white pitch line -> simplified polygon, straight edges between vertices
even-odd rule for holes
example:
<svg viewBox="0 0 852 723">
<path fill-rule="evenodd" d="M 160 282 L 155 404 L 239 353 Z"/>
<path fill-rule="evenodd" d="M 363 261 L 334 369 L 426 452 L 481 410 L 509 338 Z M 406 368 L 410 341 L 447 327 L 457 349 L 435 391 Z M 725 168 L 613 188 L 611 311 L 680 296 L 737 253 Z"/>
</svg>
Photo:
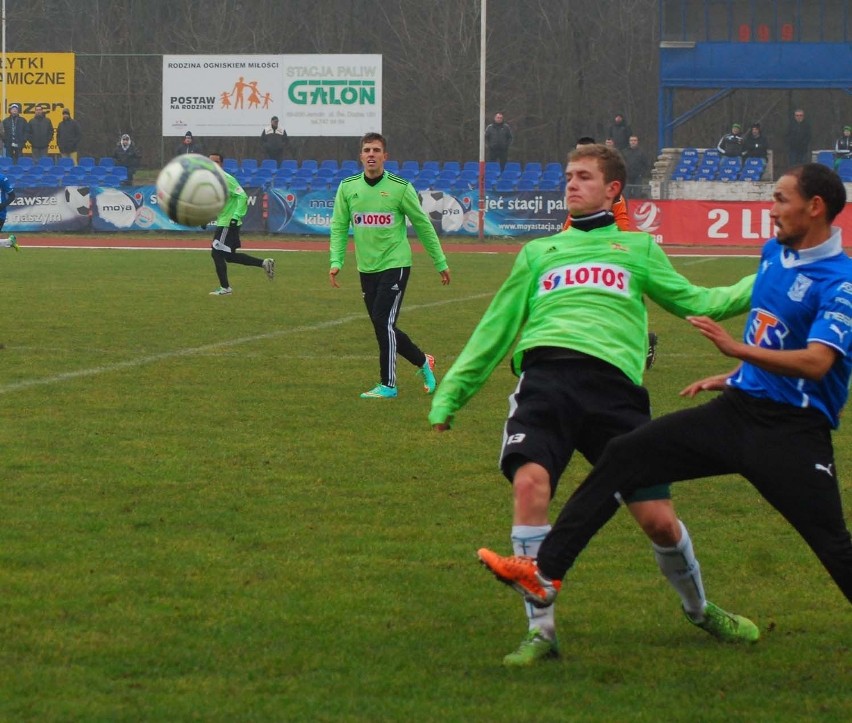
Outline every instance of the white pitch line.
<svg viewBox="0 0 852 723">
<path fill-rule="evenodd" d="M 107 373 L 140 367 L 166 360 L 208 353 L 218 350 L 255 342 L 268 340 L 296 334 L 317 331 L 342 325 L 357 320 L 363 320 L 364 313 L 349 315 L 335 319 L 308 325 L 298 326 L 258 335 L 238 338 L 191 348 L 183 349 L 140 357 L 122 362 L 83 369 L 40 378 L 20 381 L 0 387 L 0 396 L 39 386 L 45 386 L 82 378 L 97 376 Z M 406 307 L 408 312 L 471 301 L 492 296 L 492 293 L 483 293 L 463 298 L 444 300 Z"/>
</svg>

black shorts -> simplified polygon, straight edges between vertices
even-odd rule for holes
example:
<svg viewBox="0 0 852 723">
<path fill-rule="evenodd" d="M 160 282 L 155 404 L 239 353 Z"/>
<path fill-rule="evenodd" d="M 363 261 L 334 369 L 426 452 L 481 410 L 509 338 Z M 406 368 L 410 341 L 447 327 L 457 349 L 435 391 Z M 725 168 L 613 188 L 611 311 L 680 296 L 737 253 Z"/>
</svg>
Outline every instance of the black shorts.
<svg viewBox="0 0 852 723">
<path fill-rule="evenodd" d="M 241 247 L 240 234 L 240 225 L 230 225 L 228 226 L 220 226 L 216 228 L 212 243 L 212 248 L 227 253 L 232 253 Z"/>
<path fill-rule="evenodd" d="M 539 361 L 524 371 L 514 392 L 509 398 L 510 410 L 505 426 L 500 462 L 501 471 L 511 481 L 519 466 L 528 461 L 536 462 L 549 471 L 552 496 L 576 449 L 591 463 L 595 463 L 606 445 L 612 438 L 633 430 L 650 421 L 650 405 L 647 391 L 630 380 L 617 368 L 597 358 L 577 354 L 577 358 Z M 629 498 L 628 502 L 671 498 L 669 485 L 656 485 L 640 490 Z"/>
</svg>

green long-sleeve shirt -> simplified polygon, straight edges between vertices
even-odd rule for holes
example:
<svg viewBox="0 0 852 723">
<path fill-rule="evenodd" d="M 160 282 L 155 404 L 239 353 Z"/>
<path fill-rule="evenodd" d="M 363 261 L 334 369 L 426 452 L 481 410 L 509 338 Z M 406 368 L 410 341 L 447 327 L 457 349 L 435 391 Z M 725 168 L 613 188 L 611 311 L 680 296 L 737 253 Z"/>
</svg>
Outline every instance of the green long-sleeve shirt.
<svg viewBox="0 0 852 723">
<path fill-rule="evenodd" d="M 247 194 L 234 177 L 226 172 L 222 171 L 227 183 L 228 193 L 228 198 L 222 210 L 215 220 L 216 227 L 225 227 L 229 226 L 232 220 L 236 221 L 241 225 L 243 219 L 247 212 L 248 202 Z"/>
<path fill-rule="evenodd" d="M 673 268 L 667 256 L 648 234 L 620 232 L 615 225 L 586 232 L 572 228 L 550 237 L 533 240 L 522 249 L 507 280 L 503 283 L 459 356 L 441 382 L 433 398 L 429 421 L 433 424 L 446 422 L 478 391 L 517 339 L 513 357 L 513 367 L 517 374 L 525 351 L 540 347 L 556 347 L 576 350 L 603 360 L 619 368 L 634 382 L 641 385 L 647 350 L 647 313 L 644 301 L 646 295 L 675 316 L 706 315 L 718 320 L 748 311 L 754 276 L 749 276 L 729 287 L 706 288 L 695 286 Z"/>
<path fill-rule="evenodd" d="M 350 225 L 354 230 L 354 242 L 357 268 L 360 272 L 373 273 L 392 268 L 409 267 L 412 263 L 412 253 L 406 230 L 406 217 L 410 220 L 424 248 L 431 258 L 437 271 L 447 270 L 448 265 L 438 237 L 430 220 L 422 209 L 416 192 L 411 184 L 401 177 L 385 172 L 377 184 L 371 186 L 365 179 L 363 173 L 343 180 L 336 192 L 330 230 L 330 268 L 343 268 Z"/>
</svg>

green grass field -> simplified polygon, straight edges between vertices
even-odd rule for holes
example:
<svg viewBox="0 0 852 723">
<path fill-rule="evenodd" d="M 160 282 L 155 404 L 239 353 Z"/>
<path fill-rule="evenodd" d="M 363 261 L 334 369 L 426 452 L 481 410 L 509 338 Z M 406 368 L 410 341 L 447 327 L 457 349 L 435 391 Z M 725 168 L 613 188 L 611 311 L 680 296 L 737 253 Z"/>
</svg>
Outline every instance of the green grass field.
<svg viewBox="0 0 852 723">
<path fill-rule="evenodd" d="M 342 274 L 343 289 L 330 289 L 324 253 L 275 253 L 279 277 L 271 284 L 258 269 L 231 267 L 232 298 L 208 297 L 217 282 L 207 252 L 80 251 L 25 248 L 0 252 L 3 298 L 0 397 L 3 468 L 0 534 L 0 721 L 850 721 L 850 607 L 797 535 L 741 479 L 729 478 L 675 488 L 678 510 L 692 532 L 710 598 L 759 622 L 763 638 L 750 649 L 722 646 L 686 623 L 639 530 L 623 512 L 595 539 L 567 580 L 558 608 L 563 659 L 531 670 L 505 670 L 500 661 L 526 631 L 521 601 L 476 564 L 475 549 L 484 545 L 509 552 L 511 490 L 495 468 L 507 397 L 515 383 L 505 362 L 459 417 L 452 433 L 435 435 L 426 423 L 429 403 L 412 371 L 404 367 L 397 401 L 362 401 L 357 395 L 377 381 L 376 351 L 351 262 Z M 418 254 L 401 324 L 446 370 L 511 266 L 512 255 L 453 254 L 453 284 L 444 289 L 424 256 Z M 652 326 L 661 336 L 659 360 L 646 379 L 658 414 L 684 406 L 676 392 L 692 379 L 732 367 L 686 325 L 652 307 Z M 727 283 L 754 269 L 755 259 L 676 259 L 676 266 L 701 284 Z M 852 447 L 847 427 L 835 439 L 848 511 Z M 589 468 L 577 458 L 563 481 L 557 501 L 562 502 Z"/>
</svg>

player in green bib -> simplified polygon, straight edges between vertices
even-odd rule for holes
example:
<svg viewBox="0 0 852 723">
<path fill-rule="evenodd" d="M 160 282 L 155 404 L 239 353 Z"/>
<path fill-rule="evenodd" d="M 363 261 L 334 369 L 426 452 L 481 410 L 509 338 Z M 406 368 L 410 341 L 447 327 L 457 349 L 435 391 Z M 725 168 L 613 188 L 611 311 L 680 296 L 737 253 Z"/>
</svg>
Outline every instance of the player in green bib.
<svg viewBox="0 0 852 723">
<path fill-rule="evenodd" d="M 725 288 L 698 288 L 677 272 L 649 234 L 619 231 L 610 208 L 625 184 L 626 170 L 619 152 L 602 145 L 584 145 L 572 152 L 567 173 L 567 200 L 572 219 L 571 228 L 553 236 L 529 241 L 518 255 L 512 270 L 434 396 L 429 420 L 436 431 L 448 430 L 454 416 L 480 388 L 514 344 L 512 365 L 520 380 L 510 399 L 510 409 L 503 436 L 500 469 L 513 484 L 514 510 L 511 538 L 515 555 L 534 557 L 549 529 L 548 504 L 575 450 L 594 463 L 609 440 L 650 421 L 648 392 L 641 386 L 647 350 L 647 316 L 645 294 L 675 316 L 704 315 L 720 319 L 748 311 L 753 276 Z M 728 613 L 706 600 L 699 568 L 687 530 L 674 511 L 667 485 L 642 489 L 627 501 L 631 512 L 650 539 L 660 569 L 678 593 L 688 619 L 719 639 L 734 642 L 756 640 L 759 631 L 748 619 Z M 558 656 L 553 605 L 540 609 L 527 604 L 528 633 L 517 650 L 504 658 L 504 665 L 519 666 Z"/>
<path fill-rule="evenodd" d="M 416 192 L 409 181 L 383 170 L 388 156 L 386 142 L 380 133 L 368 133 L 360 141 L 360 159 L 365 171 L 342 180 L 336 194 L 330 232 L 330 282 L 333 287 L 339 287 L 337 276 L 344 264 L 349 228 L 353 228 L 356 263 L 359 273 L 363 296 L 375 333 L 379 348 L 380 380 L 375 387 L 361 394 L 362 398 L 388 399 L 398 397 L 396 359 L 398 354 L 414 365 L 422 379 L 424 389 L 429 395 L 435 391 L 434 358 L 421 350 L 397 325 L 412 263 L 412 251 L 407 235 L 406 216 L 410 221 L 445 285 L 450 284 L 450 271 L 439 240 L 430 220 L 421 207 Z"/>
</svg>

